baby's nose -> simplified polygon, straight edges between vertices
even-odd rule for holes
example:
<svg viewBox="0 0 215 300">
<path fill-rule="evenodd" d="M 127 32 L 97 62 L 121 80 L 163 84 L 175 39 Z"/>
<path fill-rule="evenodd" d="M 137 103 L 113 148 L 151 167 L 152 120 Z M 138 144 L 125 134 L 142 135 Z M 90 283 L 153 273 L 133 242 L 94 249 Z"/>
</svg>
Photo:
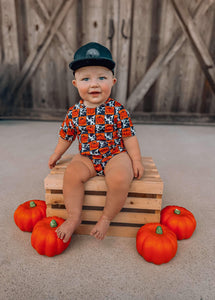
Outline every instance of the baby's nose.
<svg viewBox="0 0 215 300">
<path fill-rule="evenodd" d="M 91 86 L 95 87 L 93 86 L 98 86 L 99 84 L 97 79 L 92 79 L 91 84 Z"/>
</svg>

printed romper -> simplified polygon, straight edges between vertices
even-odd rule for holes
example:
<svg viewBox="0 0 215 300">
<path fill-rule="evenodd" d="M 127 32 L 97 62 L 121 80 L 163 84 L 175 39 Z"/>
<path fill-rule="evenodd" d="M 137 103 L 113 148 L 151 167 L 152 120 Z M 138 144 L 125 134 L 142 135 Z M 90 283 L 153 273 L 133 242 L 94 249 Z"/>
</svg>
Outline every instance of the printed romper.
<svg viewBox="0 0 215 300">
<path fill-rule="evenodd" d="M 105 103 L 95 108 L 89 108 L 84 105 L 81 99 L 78 104 L 76 104 L 69 109 L 65 118 L 61 126 L 59 134 L 61 138 L 70 141 L 74 141 L 76 137 L 78 137 L 80 154 L 90 158 L 98 175 L 104 175 L 104 169 L 108 161 L 115 155 L 126 151 L 122 138 L 133 136 L 135 135 L 135 130 L 127 110 L 118 102 L 110 98 Z"/>
</svg>

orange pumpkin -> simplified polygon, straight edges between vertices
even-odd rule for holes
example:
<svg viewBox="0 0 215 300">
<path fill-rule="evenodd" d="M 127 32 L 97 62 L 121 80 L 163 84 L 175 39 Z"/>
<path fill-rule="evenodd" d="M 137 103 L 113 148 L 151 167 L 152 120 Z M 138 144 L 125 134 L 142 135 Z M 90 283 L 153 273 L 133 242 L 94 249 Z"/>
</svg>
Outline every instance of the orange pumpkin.
<svg viewBox="0 0 215 300">
<path fill-rule="evenodd" d="M 57 255 L 61 253 L 68 247 L 71 240 L 71 239 L 66 243 L 65 244 L 62 240 L 57 237 L 56 230 L 65 220 L 61 218 L 57 217 L 48 217 L 39 221 L 35 226 L 32 233 L 31 239 L 31 243 L 32 245 L 40 255 L 45 255 L 51 257 Z"/>
<path fill-rule="evenodd" d="M 175 233 L 171 231 L 168 227 L 159 223 L 148 223 L 140 228 L 137 233 L 136 240 L 136 248 L 138 252 L 146 261 L 151 262 L 158 265 L 169 262 L 175 255 L 177 251 L 177 239 Z"/>
<path fill-rule="evenodd" d="M 14 214 L 14 220 L 17 226 L 23 231 L 25 231 L 32 232 L 33 228 L 38 221 L 45 217 L 46 217 L 46 206 L 45 201 L 39 200 L 31 200 L 19 205 Z"/>
<path fill-rule="evenodd" d="M 191 237 L 196 227 L 196 221 L 194 215 L 188 210 L 183 207 L 177 206 L 168 206 L 161 210 L 161 223 L 169 227 L 176 235 L 178 240 L 187 239 Z"/>
</svg>

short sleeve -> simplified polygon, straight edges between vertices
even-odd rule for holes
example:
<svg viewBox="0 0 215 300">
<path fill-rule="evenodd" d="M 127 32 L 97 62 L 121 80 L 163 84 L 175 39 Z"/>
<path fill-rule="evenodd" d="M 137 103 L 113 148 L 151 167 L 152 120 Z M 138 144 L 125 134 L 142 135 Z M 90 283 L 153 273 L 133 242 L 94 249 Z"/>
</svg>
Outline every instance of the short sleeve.
<svg viewBox="0 0 215 300">
<path fill-rule="evenodd" d="M 136 133 L 131 119 L 130 116 L 129 112 L 122 106 L 121 105 L 118 115 L 118 134 L 123 138 L 130 137 L 136 135 Z"/>
<path fill-rule="evenodd" d="M 76 136 L 77 135 L 76 130 L 73 124 L 72 117 L 72 111 L 73 110 L 69 109 L 63 122 L 61 126 L 59 131 L 59 135 L 62 139 L 73 142 L 75 140 Z"/>
</svg>

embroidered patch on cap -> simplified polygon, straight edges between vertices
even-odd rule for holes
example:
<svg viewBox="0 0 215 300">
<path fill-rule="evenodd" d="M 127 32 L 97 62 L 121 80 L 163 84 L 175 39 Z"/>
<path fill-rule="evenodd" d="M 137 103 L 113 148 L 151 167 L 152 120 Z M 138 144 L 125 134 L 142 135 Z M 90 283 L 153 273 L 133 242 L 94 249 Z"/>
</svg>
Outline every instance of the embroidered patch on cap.
<svg viewBox="0 0 215 300">
<path fill-rule="evenodd" d="M 92 58 L 96 58 L 100 56 L 100 54 L 98 50 L 94 48 L 89 49 L 86 53 L 86 57 Z"/>
</svg>

